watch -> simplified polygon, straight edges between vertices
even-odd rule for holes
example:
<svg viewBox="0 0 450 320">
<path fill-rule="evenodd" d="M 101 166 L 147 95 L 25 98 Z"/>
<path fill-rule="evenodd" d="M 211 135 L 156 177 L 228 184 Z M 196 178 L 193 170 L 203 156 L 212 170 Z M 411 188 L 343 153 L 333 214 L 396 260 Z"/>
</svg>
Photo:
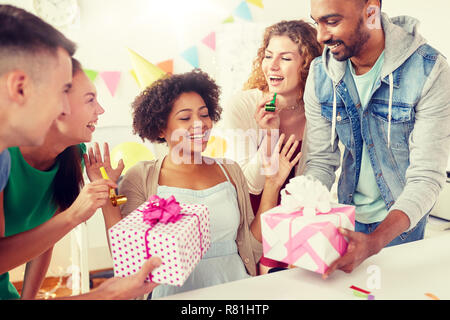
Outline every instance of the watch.
<svg viewBox="0 0 450 320">
<path fill-rule="evenodd" d="M 75 20 L 79 11 L 79 6 L 77 0 L 33 0 L 33 4 L 36 14 L 44 20 L 56 27 L 64 27 L 72 24 Z"/>
</svg>

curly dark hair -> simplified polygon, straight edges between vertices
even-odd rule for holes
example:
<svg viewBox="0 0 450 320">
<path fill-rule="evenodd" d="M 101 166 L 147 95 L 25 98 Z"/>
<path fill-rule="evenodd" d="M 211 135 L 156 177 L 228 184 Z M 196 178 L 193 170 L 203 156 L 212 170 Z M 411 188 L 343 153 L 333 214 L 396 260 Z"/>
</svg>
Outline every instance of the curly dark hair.
<svg viewBox="0 0 450 320">
<path fill-rule="evenodd" d="M 220 120 L 222 109 L 219 105 L 220 90 L 215 81 L 210 78 L 208 74 L 199 69 L 195 69 L 190 72 L 172 75 L 161 78 L 148 87 L 136 98 L 132 104 L 133 114 L 133 133 L 139 135 L 143 140 L 147 139 L 152 142 L 157 142 L 162 143 L 167 141 L 163 138 L 158 137 L 165 128 L 166 130 L 168 118 L 174 103 L 182 93 L 194 92 L 200 95 L 204 101 L 208 110 L 209 116 L 214 123 Z"/>
</svg>

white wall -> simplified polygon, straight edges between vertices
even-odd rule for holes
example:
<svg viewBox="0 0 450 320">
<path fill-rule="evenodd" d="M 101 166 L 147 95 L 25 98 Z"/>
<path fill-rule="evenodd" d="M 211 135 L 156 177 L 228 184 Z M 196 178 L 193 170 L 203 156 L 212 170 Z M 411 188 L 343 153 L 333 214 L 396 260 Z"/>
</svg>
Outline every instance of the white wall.
<svg viewBox="0 0 450 320">
<path fill-rule="evenodd" d="M 264 9 L 248 4 L 254 21 L 248 23 L 234 14 L 235 22 L 231 24 L 222 24 L 223 20 L 230 16 L 241 0 L 95 0 L 79 0 L 80 10 L 80 18 L 72 27 L 61 30 L 69 37 L 78 43 L 79 47 L 76 56 L 83 64 L 85 68 L 101 71 L 122 71 L 122 76 L 116 94 L 113 98 L 99 76 L 95 82 L 99 93 L 99 100 L 107 111 L 101 117 L 94 139 L 98 141 L 109 141 L 112 146 L 123 141 L 141 141 L 131 134 L 131 121 L 130 104 L 140 90 L 129 72 L 132 67 L 126 49 L 131 48 L 152 63 L 156 63 L 173 58 L 175 73 L 190 71 L 193 67 L 180 56 L 181 52 L 193 45 L 198 47 L 200 67 L 214 77 L 223 88 L 224 96 L 229 96 L 235 90 L 241 87 L 250 69 L 251 63 L 262 35 L 261 30 L 266 26 L 284 19 L 309 18 L 309 0 L 263 0 Z M 439 50 L 446 56 L 450 58 L 450 44 L 448 37 L 450 22 L 447 17 L 450 6 L 449 0 L 383 0 L 383 10 L 390 15 L 411 15 L 421 20 L 421 33 Z M 90 269 L 108 268 L 111 264 L 106 246 L 106 238 L 101 217 L 97 214 L 88 224 L 90 247 Z M 70 264 L 70 242 L 67 237 L 56 246 L 50 272 L 56 274 Z M 217 32 L 217 48 L 215 52 L 200 42 L 212 31 Z M 0 3 L 14 4 L 33 12 L 33 0 L 0 1 Z M 19 268 L 10 274 L 13 280 L 19 279 L 23 268 Z M 165 151 L 159 146 L 154 149 L 156 154 Z"/>
</svg>

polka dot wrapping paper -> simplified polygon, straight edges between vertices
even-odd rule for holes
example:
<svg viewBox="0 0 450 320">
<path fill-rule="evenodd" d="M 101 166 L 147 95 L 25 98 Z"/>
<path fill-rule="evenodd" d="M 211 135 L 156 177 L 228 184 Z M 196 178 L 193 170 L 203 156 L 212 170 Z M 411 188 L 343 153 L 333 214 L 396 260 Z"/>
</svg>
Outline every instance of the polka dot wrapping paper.
<svg viewBox="0 0 450 320">
<path fill-rule="evenodd" d="M 175 223 L 170 222 L 166 224 L 159 222 L 152 227 L 143 220 L 143 213 L 139 211 L 145 207 L 146 202 L 108 230 L 113 261 L 114 275 L 120 277 L 125 277 L 138 272 L 144 262 L 148 256 L 158 256 L 162 261 L 161 266 L 153 270 L 151 280 L 157 283 L 181 286 L 206 252 L 210 246 L 210 238 L 209 211 L 205 205 L 194 205 L 180 204 L 183 217 Z"/>
</svg>

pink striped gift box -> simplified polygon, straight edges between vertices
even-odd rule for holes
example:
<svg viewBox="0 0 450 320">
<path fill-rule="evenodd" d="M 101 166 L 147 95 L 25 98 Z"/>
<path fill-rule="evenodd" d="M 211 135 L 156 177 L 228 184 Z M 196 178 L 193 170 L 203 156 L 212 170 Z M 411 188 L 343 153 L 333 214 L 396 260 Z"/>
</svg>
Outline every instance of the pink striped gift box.
<svg viewBox="0 0 450 320">
<path fill-rule="evenodd" d="M 327 270 L 331 263 L 341 256 L 346 252 L 348 243 L 346 239 L 338 232 L 338 227 L 354 230 L 355 224 L 355 210 L 354 206 L 347 205 L 333 204 L 331 210 L 326 213 L 316 213 L 316 215 L 303 215 L 303 209 L 291 212 L 287 212 L 284 206 L 278 206 L 262 214 L 261 219 L 264 256 L 268 258 L 286 263 L 322 274 Z"/>
</svg>

